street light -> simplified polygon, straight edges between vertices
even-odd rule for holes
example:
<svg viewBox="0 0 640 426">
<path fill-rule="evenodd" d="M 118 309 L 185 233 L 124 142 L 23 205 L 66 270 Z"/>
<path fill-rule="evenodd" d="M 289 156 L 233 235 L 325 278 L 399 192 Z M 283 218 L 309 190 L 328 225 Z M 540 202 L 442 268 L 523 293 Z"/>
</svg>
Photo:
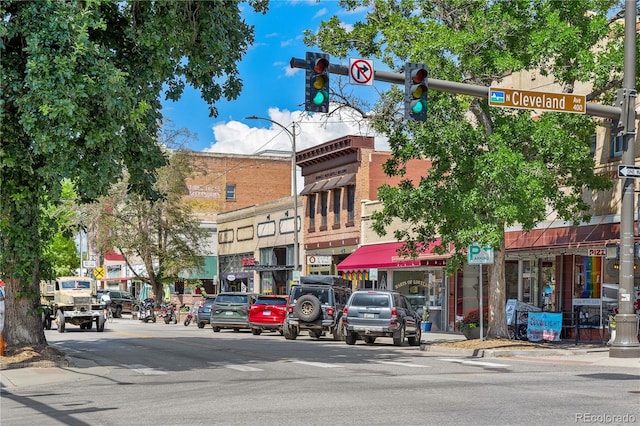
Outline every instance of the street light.
<svg viewBox="0 0 640 426">
<path fill-rule="evenodd" d="M 291 161 L 293 194 L 294 198 L 294 271 L 299 271 L 299 255 L 298 220 L 298 206 L 296 161 L 296 148 L 295 125 L 295 121 L 292 125 L 293 131 L 291 131 L 285 126 L 269 118 L 254 116 L 245 117 L 245 119 L 254 120 L 263 120 L 268 121 L 280 127 L 288 134 L 291 139 L 292 151 Z"/>
</svg>

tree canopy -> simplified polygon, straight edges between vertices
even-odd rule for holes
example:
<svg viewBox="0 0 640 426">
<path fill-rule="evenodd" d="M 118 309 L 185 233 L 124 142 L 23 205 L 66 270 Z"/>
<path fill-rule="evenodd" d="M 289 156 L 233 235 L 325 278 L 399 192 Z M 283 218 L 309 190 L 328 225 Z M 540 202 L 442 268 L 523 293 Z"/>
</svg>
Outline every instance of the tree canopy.
<svg viewBox="0 0 640 426">
<path fill-rule="evenodd" d="M 128 175 L 128 190 L 148 199 L 159 198 L 154 188 L 158 168 L 166 164 L 167 159 L 157 143 L 158 130 L 162 123 L 161 96 L 174 100 L 179 98 L 188 83 L 200 91 L 214 117 L 217 113 L 215 102 L 222 98 L 235 99 L 243 88 L 236 64 L 254 41 L 253 28 L 243 21 L 240 8 L 243 2 L 237 0 L 172 2 L 158 1 L 7 1 L 0 2 L 0 88 L 2 92 L 0 119 L 2 142 L 0 149 L 0 274 L 7 283 L 7 323 L 4 329 L 5 340 L 12 345 L 45 344 L 39 317 L 34 314 L 39 304 L 38 280 L 43 246 L 54 233 L 40 235 L 43 203 L 60 203 L 61 181 L 69 178 L 80 201 L 91 201 L 106 193 L 112 184 Z M 267 0 L 247 0 L 247 4 L 256 12 L 266 13 Z"/>
<path fill-rule="evenodd" d="M 455 254 L 448 266 L 459 267 L 469 245 L 476 242 L 496 248 L 496 264 L 490 268 L 489 337 L 506 337 L 504 263 L 504 228 L 516 224 L 529 231 L 554 211 L 561 219 L 577 223 L 589 217 L 590 207 L 583 197 L 586 192 L 611 188 L 611 179 L 594 171 L 595 162 L 590 150 L 590 139 L 599 120 L 583 115 L 548 113 L 533 118 L 531 112 L 489 107 L 486 99 L 457 94 L 430 91 L 427 122 L 406 122 L 402 115 L 403 89 L 393 86 L 383 95 L 375 109 L 368 114 L 377 130 L 389 137 L 393 157 L 384 167 L 390 175 L 402 175 L 404 164 L 412 158 L 430 158 L 433 166 L 416 185 L 406 181 L 397 187 L 382 186 L 378 195 L 385 208 L 374 215 L 374 229 L 382 235 L 393 218 L 400 218 L 407 227 L 395 234 L 398 239 L 406 241 L 405 252 L 412 253 L 437 237 L 442 238 L 444 248 L 452 247 Z M 610 103 L 613 89 L 622 87 L 623 35 L 621 24 L 615 22 L 624 12 L 619 1 L 596 0 L 570 1 L 455 0 L 443 1 L 344 0 L 339 3 L 349 12 L 362 7 L 368 11 L 364 20 L 346 25 L 337 15 L 322 23 L 319 32 L 306 32 L 306 42 L 332 55 L 345 57 L 355 49 L 360 56 L 376 58 L 393 70 L 401 72 L 406 62 L 427 63 L 430 78 L 488 87 L 499 84 L 505 76 L 525 70 L 534 70 L 545 76 L 552 76 L 565 92 L 573 92 L 577 84 L 584 83 L 591 87 L 586 100 Z"/>
</svg>

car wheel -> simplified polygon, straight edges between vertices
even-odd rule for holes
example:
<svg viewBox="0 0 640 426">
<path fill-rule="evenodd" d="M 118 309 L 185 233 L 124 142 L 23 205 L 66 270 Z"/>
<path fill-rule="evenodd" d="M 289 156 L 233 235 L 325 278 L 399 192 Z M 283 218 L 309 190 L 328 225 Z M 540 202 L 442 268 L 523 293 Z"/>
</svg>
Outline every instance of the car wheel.
<svg viewBox="0 0 640 426">
<path fill-rule="evenodd" d="M 122 318 L 122 306 L 117 306 L 114 313 L 114 318 Z"/>
<path fill-rule="evenodd" d="M 96 322 L 97 332 L 103 332 L 105 327 L 105 319 L 104 315 L 101 314 L 96 318 Z"/>
<path fill-rule="evenodd" d="M 374 344 L 376 339 L 376 337 L 369 336 L 365 336 L 364 339 L 365 343 L 368 344 Z"/>
<path fill-rule="evenodd" d="M 203 328 L 205 327 L 205 323 L 203 322 L 198 322 L 198 328 Z"/>
<path fill-rule="evenodd" d="M 59 333 L 63 333 L 65 330 L 65 318 L 62 310 L 58 310 L 56 322 L 57 324 L 57 329 Z"/>
<path fill-rule="evenodd" d="M 404 325 L 402 325 L 399 331 L 394 335 L 393 340 L 393 345 L 396 346 L 400 346 L 404 343 L 405 337 L 405 329 Z"/>
<path fill-rule="evenodd" d="M 253 335 L 260 335 L 262 331 L 261 329 L 253 328 L 252 327 L 251 331 Z"/>
<path fill-rule="evenodd" d="M 321 310 L 321 304 L 318 298 L 313 295 L 308 295 L 301 296 L 296 303 L 295 310 L 297 314 L 299 319 L 305 322 L 311 322 L 316 320 L 320 316 Z"/>
<path fill-rule="evenodd" d="M 214 333 L 215 332 L 220 332 L 221 328 L 219 327 L 212 327 Z"/>
<path fill-rule="evenodd" d="M 339 341 L 344 340 L 344 335 L 345 335 L 344 331 L 344 327 L 342 324 L 341 316 L 337 319 L 337 323 L 334 328 L 333 335 L 333 340 L 335 341 Z"/>
<path fill-rule="evenodd" d="M 408 339 L 409 345 L 414 346 L 419 346 L 421 341 L 421 327 L 419 323 L 414 336 L 410 336 Z"/>
<path fill-rule="evenodd" d="M 345 341 L 347 345 L 355 345 L 357 339 L 357 335 L 353 333 L 347 332 L 345 335 Z"/>
<path fill-rule="evenodd" d="M 285 322 L 283 326 L 283 336 L 288 340 L 295 340 L 297 336 L 297 334 L 293 328 Z"/>
</svg>

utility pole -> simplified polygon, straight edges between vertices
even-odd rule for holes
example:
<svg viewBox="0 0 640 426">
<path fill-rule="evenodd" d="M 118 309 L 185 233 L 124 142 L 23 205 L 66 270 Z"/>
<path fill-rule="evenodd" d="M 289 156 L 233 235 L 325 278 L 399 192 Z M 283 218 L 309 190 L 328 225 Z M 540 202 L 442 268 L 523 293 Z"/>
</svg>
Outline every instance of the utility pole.
<svg viewBox="0 0 640 426">
<path fill-rule="evenodd" d="M 634 310 L 635 293 L 634 288 L 634 266 L 635 262 L 634 243 L 634 198 L 635 178 L 627 177 L 623 179 L 620 224 L 620 258 L 618 304 L 618 312 L 615 317 L 616 325 L 616 335 L 609 352 L 609 357 L 620 358 L 631 358 L 640 357 L 640 344 L 638 340 L 638 317 Z M 621 108 L 620 123 L 622 127 L 623 144 L 622 165 L 635 165 L 635 108 L 637 92 L 635 87 L 636 73 L 636 19 L 637 15 L 636 4 L 635 0 L 625 0 L 624 72 L 623 87 L 616 98 Z"/>
</svg>

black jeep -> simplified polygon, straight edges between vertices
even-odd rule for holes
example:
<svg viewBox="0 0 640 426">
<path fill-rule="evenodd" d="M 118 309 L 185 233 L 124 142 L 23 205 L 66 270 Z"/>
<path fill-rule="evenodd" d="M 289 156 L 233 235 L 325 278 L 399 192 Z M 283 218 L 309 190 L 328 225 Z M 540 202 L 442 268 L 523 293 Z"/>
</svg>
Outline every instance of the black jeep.
<svg viewBox="0 0 640 426">
<path fill-rule="evenodd" d="M 325 333 L 332 333 L 334 340 L 344 340 L 344 335 L 341 320 L 342 311 L 351 293 L 351 283 L 339 276 L 317 275 L 301 276 L 300 283 L 291 288 L 287 313 L 283 327 L 283 336 L 290 341 L 296 339 L 301 330 L 308 330 L 310 337 L 317 339 Z"/>
</svg>

